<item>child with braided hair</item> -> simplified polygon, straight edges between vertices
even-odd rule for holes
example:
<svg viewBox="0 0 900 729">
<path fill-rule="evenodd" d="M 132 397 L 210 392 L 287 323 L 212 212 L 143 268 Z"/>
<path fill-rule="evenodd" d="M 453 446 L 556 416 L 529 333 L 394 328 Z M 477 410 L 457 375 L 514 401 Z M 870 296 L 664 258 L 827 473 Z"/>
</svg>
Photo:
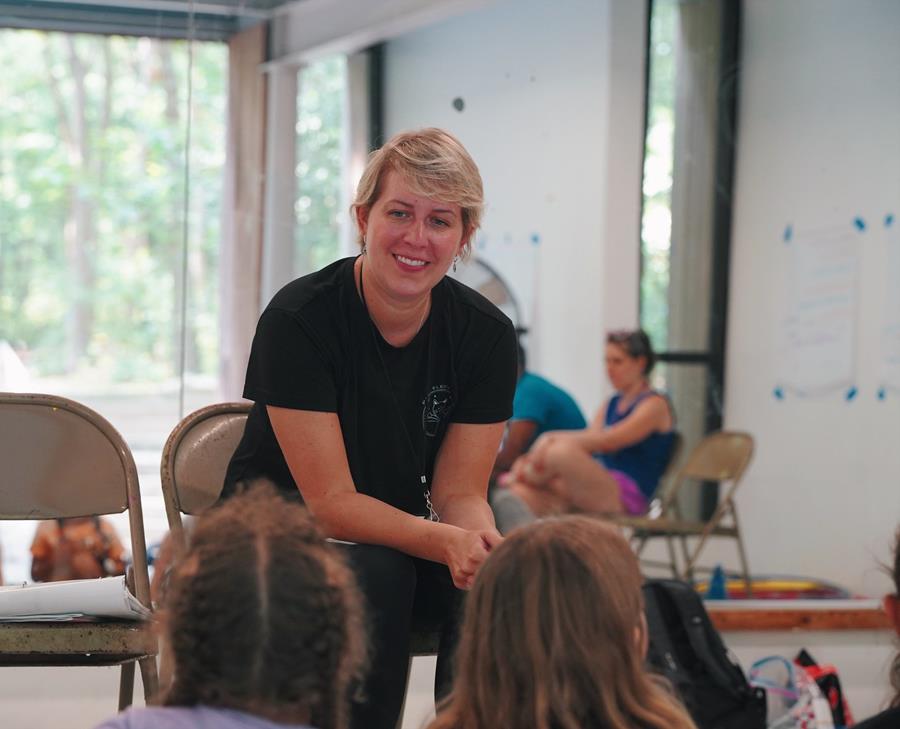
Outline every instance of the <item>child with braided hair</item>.
<svg viewBox="0 0 900 729">
<path fill-rule="evenodd" d="M 97 729 L 279 729 L 314 726 L 320 729 L 346 728 L 349 685 L 360 677 L 364 651 L 360 602 L 352 575 L 337 550 L 325 541 L 302 506 L 287 503 L 268 486 L 256 487 L 199 518 L 186 557 L 173 571 L 162 610 L 163 651 L 171 654 L 175 679 L 160 700 L 163 706 L 133 709 L 104 723 Z"/>
</svg>

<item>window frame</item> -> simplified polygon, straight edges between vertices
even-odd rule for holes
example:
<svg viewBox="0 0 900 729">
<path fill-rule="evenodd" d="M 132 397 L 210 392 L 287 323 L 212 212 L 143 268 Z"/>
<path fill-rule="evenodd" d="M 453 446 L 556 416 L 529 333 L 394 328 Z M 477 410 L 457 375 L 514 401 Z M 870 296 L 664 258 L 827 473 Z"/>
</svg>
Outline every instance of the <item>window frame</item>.
<svg viewBox="0 0 900 729">
<path fill-rule="evenodd" d="M 742 0 L 719 0 L 721 7 L 720 37 L 721 53 L 719 64 L 716 109 L 717 115 L 713 188 L 715 192 L 710 211 L 697 211 L 712 216 L 712 239 L 711 254 L 708 346 L 707 350 L 665 349 L 657 353 L 658 362 L 705 367 L 708 378 L 705 407 L 705 433 L 720 430 L 723 424 L 726 359 L 733 194 L 735 171 L 735 157 L 738 136 L 737 117 L 739 98 L 742 16 Z M 651 56 L 653 10 L 659 0 L 649 0 L 646 22 L 643 144 L 641 158 L 641 199 L 640 214 L 643 221 L 646 202 L 643 189 L 650 118 Z M 646 304 L 642 295 L 646 261 L 640 233 L 638 240 L 639 252 L 638 319 L 642 322 Z M 701 511 L 705 516 L 714 510 L 718 496 L 716 484 L 705 484 L 701 497 Z"/>
</svg>

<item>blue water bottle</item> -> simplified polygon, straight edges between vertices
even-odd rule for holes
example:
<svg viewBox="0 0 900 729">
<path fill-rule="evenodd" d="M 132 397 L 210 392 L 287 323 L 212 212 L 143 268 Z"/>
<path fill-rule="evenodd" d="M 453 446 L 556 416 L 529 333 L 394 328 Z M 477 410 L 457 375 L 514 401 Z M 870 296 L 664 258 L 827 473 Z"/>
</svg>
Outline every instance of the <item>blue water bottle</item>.
<svg viewBox="0 0 900 729">
<path fill-rule="evenodd" d="M 707 592 L 705 597 L 709 600 L 721 600 L 727 598 L 726 577 L 721 564 L 716 564 L 713 570 L 708 586 Z"/>
</svg>

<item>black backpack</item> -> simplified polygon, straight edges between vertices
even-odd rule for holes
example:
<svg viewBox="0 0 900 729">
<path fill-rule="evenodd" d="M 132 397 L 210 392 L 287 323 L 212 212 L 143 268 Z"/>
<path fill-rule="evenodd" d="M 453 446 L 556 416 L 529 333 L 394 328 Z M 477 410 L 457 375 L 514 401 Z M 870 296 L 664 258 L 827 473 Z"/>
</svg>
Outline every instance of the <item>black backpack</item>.
<svg viewBox="0 0 900 729">
<path fill-rule="evenodd" d="M 646 580 L 643 588 L 649 633 L 648 663 L 651 669 L 661 674 L 669 680 L 684 703 L 699 729 L 766 729 L 766 700 L 764 690 L 750 687 L 741 668 L 729 653 L 709 618 L 702 601 L 694 589 L 684 582 L 666 579 Z"/>
</svg>

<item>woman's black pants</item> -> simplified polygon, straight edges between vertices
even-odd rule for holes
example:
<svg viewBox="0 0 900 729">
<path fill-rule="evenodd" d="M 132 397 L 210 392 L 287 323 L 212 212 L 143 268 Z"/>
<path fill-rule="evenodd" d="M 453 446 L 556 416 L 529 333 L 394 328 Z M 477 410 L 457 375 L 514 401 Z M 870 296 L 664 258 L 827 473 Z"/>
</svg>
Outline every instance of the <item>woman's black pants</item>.
<svg viewBox="0 0 900 729">
<path fill-rule="evenodd" d="M 452 663 L 461 615 L 463 592 L 454 587 L 446 565 L 419 559 L 383 546 L 338 543 L 355 574 L 364 599 L 369 638 L 369 657 L 367 674 L 363 683 L 356 691 L 351 707 L 351 729 L 396 729 L 406 690 L 410 657 L 410 636 L 413 631 L 440 631 L 440 639 L 435 682 L 435 699 L 439 700 L 450 691 L 452 680 Z"/>
</svg>

